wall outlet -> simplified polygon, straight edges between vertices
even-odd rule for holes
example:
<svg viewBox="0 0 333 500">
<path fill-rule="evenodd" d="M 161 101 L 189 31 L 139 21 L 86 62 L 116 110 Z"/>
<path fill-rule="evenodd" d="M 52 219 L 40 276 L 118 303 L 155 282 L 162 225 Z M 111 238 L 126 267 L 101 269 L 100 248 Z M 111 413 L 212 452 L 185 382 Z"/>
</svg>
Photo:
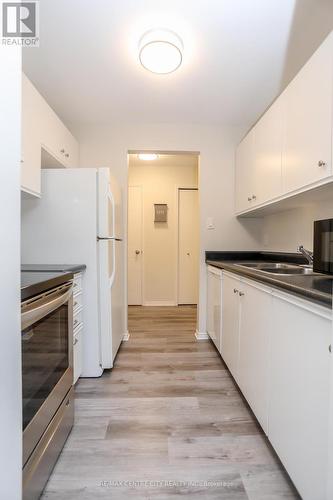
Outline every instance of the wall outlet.
<svg viewBox="0 0 333 500">
<path fill-rule="evenodd" d="M 215 227 L 214 222 L 212 217 L 208 217 L 207 219 L 206 226 L 208 230 L 212 230 L 216 228 Z"/>
</svg>

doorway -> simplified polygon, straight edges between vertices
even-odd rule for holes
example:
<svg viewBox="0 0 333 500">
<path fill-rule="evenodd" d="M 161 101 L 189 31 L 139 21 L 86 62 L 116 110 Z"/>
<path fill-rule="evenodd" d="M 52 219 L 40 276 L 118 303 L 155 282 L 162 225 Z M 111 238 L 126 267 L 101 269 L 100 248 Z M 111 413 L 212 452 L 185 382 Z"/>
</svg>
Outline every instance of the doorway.
<svg viewBox="0 0 333 500">
<path fill-rule="evenodd" d="M 198 180 L 198 154 L 143 154 L 129 154 L 128 197 L 128 306 L 160 306 L 196 305 L 198 301 L 199 261 L 199 203 Z"/>
</svg>

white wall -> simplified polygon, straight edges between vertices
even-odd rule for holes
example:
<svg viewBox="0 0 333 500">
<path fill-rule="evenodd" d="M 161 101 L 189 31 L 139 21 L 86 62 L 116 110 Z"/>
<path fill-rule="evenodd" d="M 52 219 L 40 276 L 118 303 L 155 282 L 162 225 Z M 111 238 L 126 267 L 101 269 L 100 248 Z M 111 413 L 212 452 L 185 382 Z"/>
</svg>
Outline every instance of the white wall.
<svg viewBox="0 0 333 500">
<path fill-rule="evenodd" d="M 156 165 L 152 162 L 142 162 L 141 166 L 133 165 L 130 154 L 129 167 L 129 185 L 142 186 L 143 196 L 143 302 L 151 305 L 155 303 L 177 304 L 177 266 L 178 254 L 177 250 L 178 232 L 177 187 L 198 187 L 198 161 L 194 159 L 194 165 L 182 165 L 181 160 L 183 156 L 179 156 L 179 165 L 168 164 L 167 157 L 162 160 L 166 163 Z M 154 203 L 166 203 L 168 207 L 168 223 L 154 224 Z"/>
<path fill-rule="evenodd" d="M 0 224 L 0 242 L 1 273 L 0 286 L 0 313 L 1 320 L 0 335 L 1 339 L 0 358 L 0 399 L 1 403 L 0 420 L 0 499 L 21 500 L 22 450 L 22 411 L 21 380 L 21 345 L 20 322 L 20 244 L 19 236 L 20 230 L 20 175 L 21 85 L 21 51 L 13 47 L 7 48 L 0 46 L 0 66 L 1 70 L 0 89 Z"/>
<path fill-rule="evenodd" d="M 263 220 L 263 249 L 269 251 L 275 251 L 296 252 L 297 246 L 303 244 L 305 248 L 313 250 L 313 221 L 328 218 L 333 218 L 333 201 L 327 201 L 317 202 L 304 207 L 286 211 L 267 216 Z"/>
<path fill-rule="evenodd" d="M 71 127 L 80 144 L 80 163 L 81 167 L 98 166 L 110 166 L 122 187 L 124 196 L 124 211 L 127 206 L 127 177 L 128 173 L 127 152 L 132 150 L 182 151 L 200 152 L 199 190 L 200 194 L 200 271 L 199 320 L 198 330 L 206 332 L 206 283 L 205 250 L 259 249 L 261 245 L 260 220 L 237 220 L 234 216 L 234 156 L 235 146 L 245 131 L 232 128 L 208 127 L 191 124 L 150 124 L 137 126 L 119 123 L 112 127 Z M 213 217 L 216 230 L 206 230 L 206 217 Z"/>
</svg>

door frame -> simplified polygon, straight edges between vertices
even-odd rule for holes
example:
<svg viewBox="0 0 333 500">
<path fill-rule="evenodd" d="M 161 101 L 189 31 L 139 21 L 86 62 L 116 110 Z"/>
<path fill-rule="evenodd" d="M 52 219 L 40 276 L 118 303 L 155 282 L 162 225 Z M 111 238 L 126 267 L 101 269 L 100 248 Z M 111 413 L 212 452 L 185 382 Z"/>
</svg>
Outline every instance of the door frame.
<svg viewBox="0 0 333 500">
<path fill-rule="evenodd" d="M 184 185 L 176 185 L 175 189 L 176 193 L 175 192 L 176 199 L 175 222 L 177 229 L 177 235 L 175 239 L 176 249 L 175 248 L 176 264 L 176 269 L 175 292 L 175 303 L 177 307 L 179 304 L 179 190 L 190 190 L 198 192 L 198 207 L 199 229 L 200 227 L 200 209 L 199 186 L 199 181 L 196 187 L 194 184 Z M 199 257 L 198 268 L 198 284 L 199 286 L 200 270 L 200 229 L 199 234 L 198 253 Z M 197 167 L 199 172 L 199 161 Z M 198 301 L 199 303 L 199 296 Z"/>
<path fill-rule="evenodd" d="M 125 337 L 127 338 L 129 334 L 128 331 L 128 292 L 127 288 L 128 282 L 128 202 L 129 170 L 129 155 L 133 154 L 148 153 L 171 155 L 197 155 L 198 181 L 197 186 L 199 193 L 199 222 L 201 222 L 200 192 L 201 182 L 200 178 L 201 160 L 202 151 L 193 149 L 184 150 L 153 148 L 142 147 L 142 148 L 135 147 L 133 148 L 127 148 L 124 159 L 124 165 L 126 169 L 125 176 L 126 193 L 123 201 L 124 215 L 124 278 L 124 284 L 125 318 L 124 316 Z M 201 263 L 201 253 L 199 253 L 199 290 L 200 292 L 200 285 L 202 282 Z M 199 328 L 200 308 L 201 301 L 199 292 L 199 298 L 197 308 L 197 328 Z M 200 227 L 199 240 L 199 252 L 201 252 L 201 229 Z M 206 331 L 201 333 L 204 339 L 208 338 Z M 178 241 L 177 243 L 177 264 L 178 262 Z M 178 300 L 178 282 L 177 284 L 177 302 Z M 177 275 L 178 273 L 178 263 L 177 265 Z"/>
<path fill-rule="evenodd" d="M 127 189 L 127 233 L 126 256 L 126 269 L 128 269 L 128 251 L 129 247 L 128 242 L 129 237 L 128 224 L 128 219 L 129 209 L 128 211 L 129 203 L 129 188 L 132 187 L 141 188 L 141 245 L 142 243 L 141 253 L 141 306 L 143 306 L 145 302 L 144 291 L 145 290 L 144 283 L 144 186 L 141 184 L 129 184 L 128 182 Z M 126 294 L 127 298 L 126 303 L 128 308 L 128 273 L 126 273 L 127 279 L 127 292 Z"/>
</svg>

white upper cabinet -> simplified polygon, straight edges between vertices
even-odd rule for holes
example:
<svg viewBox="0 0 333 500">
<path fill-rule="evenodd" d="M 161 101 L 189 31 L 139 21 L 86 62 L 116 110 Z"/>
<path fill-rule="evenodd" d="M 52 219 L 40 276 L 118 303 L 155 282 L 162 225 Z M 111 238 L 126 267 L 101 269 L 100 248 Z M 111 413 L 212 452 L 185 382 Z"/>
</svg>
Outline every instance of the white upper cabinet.
<svg viewBox="0 0 333 500">
<path fill-rule="evenodd" d="M 41 145 L 40 141 L 41 129 L 41 122 L 35 117 L 40 115 L 42 110 L 42 101 L 40 95 L 27 78 L 23 74 L 22 83 L 22 120 L 21 171 L 21 189 L 24 191 L 34 195 L 40 195 L 41 189 L 41 177 L 40 173 L 41 167 Z"/>
<path fill-rule="evenodd" d="M 47 102 L 43 100 L 42 113 L 39 117 L 44 125 L 41 132 L 41 144 L 44 149 L 56 159 L 57 159 L 59 163 L 65 167 L 74 167 L 78 166 L 78 143 L 47 103 Z"/>
<path fill-rule="evenodd" d="M 26 192 L 33 195 L 40 196 L 41 188 L 42 149 L 49 153 L 43 157 L 47 158 L 50 163 L 43 166 L 74 167 L 78 167 L 78 156 L 79 148 L 76 140 L 32 84 L 26 76 L 22 73 L 22 146 L 21 169 L 21 189 Z"/>
<path fill-rule="evenodd" d="M 253 131 L 250 131 L 240 144 L 236 152 L 236 178 L 235 182 L 236 194 L 235 196 L 236 212 L 240 212 L 246 210 L 252 206 L 255 201 L 254 196 L 254 135 Z"/>
<path fill-rule="evenodd" d="M 236 180 L 235 193 L 237 214 L 249 212 L 258 207 L 264 206 L 272 202 L 285 199 L 292 195 L 318 186 L 325 182 L 332 182 L 333 91 L 333 31 L 285 90 L 278 98 L 238 146 L 236 153 Z"/>
<path fill-rule="evenodd" d="M 286 104 L 286 123 L 283 152 L 283 180 L 285 193 L 295 190 L 331 175 L 332 159 L 332 124 L 333 64 L 333 35 L 330 35 L 287 88 L 285 92 Z"/>
<path fill-rule="evenodd" d="M 282 151 L 283 131 L 285 116 L 285 99 L 282 97 L 276 101 L 257 124 L 254 128 L 254 157 L 255 199 L 256 204 L 263 203 L 282 195 Z"/>
</svg>

